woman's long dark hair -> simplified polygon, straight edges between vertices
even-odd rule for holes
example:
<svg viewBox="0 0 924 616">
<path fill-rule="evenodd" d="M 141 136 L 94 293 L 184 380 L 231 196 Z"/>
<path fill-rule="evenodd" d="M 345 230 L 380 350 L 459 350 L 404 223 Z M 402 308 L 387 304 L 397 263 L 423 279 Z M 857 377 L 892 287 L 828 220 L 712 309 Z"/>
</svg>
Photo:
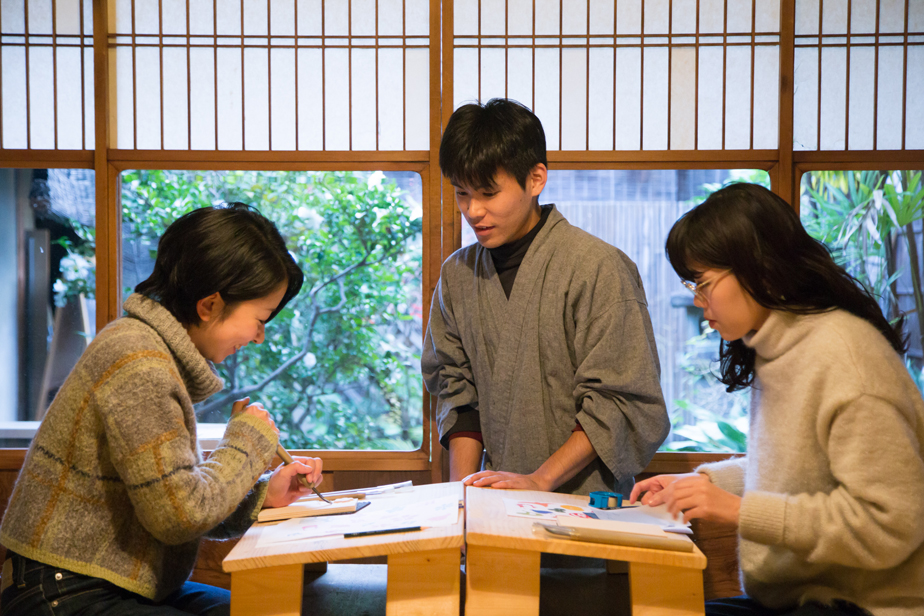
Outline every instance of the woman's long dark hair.
<svg viewBox="0 0 924 616">
<path fill-rule="evenodd" d="M 808 235 L 795 212 L 783 199 L 758 184 L 736 183 L 716 191 L 701 204 L 682 216 L 673 226 L 666 242 L 667 257 L 680 278 L 693 281 L 700 272 L 693 267 L 731 270 L 741 285 L 760 305 L 770 309 L 802 314 L 821 313 L 838 307 L 869 322 L 881 332 L 899 354 L 906 352 L 906 341 L 902 334 L 902 320 L 893 326 L 887 321 L 874 297 L 856 279 L 835 263 L 826 247 Z M 720 346 L 721 379 L 729 392 L 749 387 L 754 379 L 755 352 L 739 340 L 724 342 Z"/>
<path fill-rule="evenodd" d="M 286 289 L 283 298 L 267 320 L 271 320 L 301 289 L 304 275 L 285 246 L 285 242 L 274 223 L 245 203 L 230 203 L 225 206 L 200 208 L 189 212 L 172 223 L 160 239 L 153 272 L 150 277 L 136 286 L 135 291 L 159 302 L 183 325 L 197 325 L 200 321 L 196 308 L 198 300 L 219 292 L 228 309 L 241 302 L 266 297 L 285 283 Z"/>
</svg>

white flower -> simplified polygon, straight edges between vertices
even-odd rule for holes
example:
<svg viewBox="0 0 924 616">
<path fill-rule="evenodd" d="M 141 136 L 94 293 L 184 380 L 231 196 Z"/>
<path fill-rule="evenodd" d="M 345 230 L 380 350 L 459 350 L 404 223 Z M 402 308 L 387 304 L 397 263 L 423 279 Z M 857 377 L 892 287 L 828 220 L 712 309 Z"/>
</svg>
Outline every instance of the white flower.
<svg viewBox="0 0 924 616">
<path fill-rule="evenodd" d="M 319 214 L 313 209 L 305 206 L 301 206 L 296 210 L 296 214 L 306 225 L 309 229 L 316 229 L 320 227 L 323 222 L 323 220 Z"/>
<path fill-rule="evenodd" d="M 375 171 L 368 177 L 367 184 L 370 188 L 381 186 L 382 182 L 385 180 L 385 176 L 383 172 L 379 171 Z"/>
</svg>

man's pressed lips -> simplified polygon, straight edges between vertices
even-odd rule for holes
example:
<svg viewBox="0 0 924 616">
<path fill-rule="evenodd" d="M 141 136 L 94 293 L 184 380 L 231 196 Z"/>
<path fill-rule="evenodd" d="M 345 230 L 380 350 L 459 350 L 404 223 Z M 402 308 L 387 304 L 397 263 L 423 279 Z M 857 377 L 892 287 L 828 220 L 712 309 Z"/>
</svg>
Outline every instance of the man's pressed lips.
<svg viewBox="0 0 924 616">
<path fill-rule="evenodd" d="M 476 226 L 474 230 L 476 234 L 482 233 L 486 233 L 494 228 L 493 226 L 484 227 Z"/>
</svg>

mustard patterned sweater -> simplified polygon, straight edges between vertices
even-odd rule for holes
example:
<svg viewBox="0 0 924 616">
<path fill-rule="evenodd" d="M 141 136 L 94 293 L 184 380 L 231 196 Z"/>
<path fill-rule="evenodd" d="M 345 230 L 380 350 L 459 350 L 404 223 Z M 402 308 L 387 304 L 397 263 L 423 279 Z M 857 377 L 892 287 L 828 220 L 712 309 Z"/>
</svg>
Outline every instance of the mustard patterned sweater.
<svg viewBox="0 0 924 616">
<path fill-rule="evenodd" d="M 260 479 L 275 451 L 277 436 L 264 422 L 244 413 L 233 416 L 217 449 L 204 462 L 198 448 L 193 405 L 219 391 L 224 385 L 178 321 L 158 303 L 135 293 L 124 304 L 126 315 L 105 327 L 89 346 L 54 399 L 32 443 L 0 527 L 0 543 L 19 554 L 50 565 L 102 579 L 157 601 L 185 583 L 194 565 L 201 536 L 227 538 L 243 532 L 255 520 L 266 494 L 266 479 Z"/>
<path fill-rule="evenodd" d="M 717 486 L 743 497 L 739 517 L 739 560 L 745 592 L 770 608 L 786 608 L 810 601 L 849 600 L 879 616 L 920 616 L 924 610 L 924 402 L 898 354 L 870 323 L 842 310 L 813 315 L 799 315 L 774 311 L 758 332 L 743 339 L 756 353 L 756 381 L 753 387 L 747 457 L 699 467 Z"/>
</svg>

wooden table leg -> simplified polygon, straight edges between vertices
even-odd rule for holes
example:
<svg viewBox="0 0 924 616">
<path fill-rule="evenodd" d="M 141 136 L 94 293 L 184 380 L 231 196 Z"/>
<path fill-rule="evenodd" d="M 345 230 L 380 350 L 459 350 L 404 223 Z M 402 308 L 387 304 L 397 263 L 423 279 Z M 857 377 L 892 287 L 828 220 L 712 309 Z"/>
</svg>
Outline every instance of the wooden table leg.
<svg viewBox="0 0 924 616">
<path fill-rule="evenodd" d="M 387 573 L 386 616 L 458 616 L 460 601 L 460 548 L 446 549 L 412 553 L 394 554 L 388 556 Z"/>
<path fill-rule="evenodd" d="M 628 562 L 624 561 L 606 560 L 605 562 L 607 574 L 623 574 L 623 575 L 628 573 Z"/>
<path fill-rule="evenodd" d="M 232 572 L 231 577 L 231 616 L 300 616 L 303 591 L 303 565 L 295 564 Z"/>
<path fill-rule="evenodd" d="M 702 570 L 631 562 L 629 566 L 629 577 L 632 611 L 633 616 L 702 616 L 704 612 L 704 596 Z"/>
<path fill-rule="evenodd" d="M 481 546 L 468 544 L 466 551 L 466 593 L 465 612 L 466 616 L 539 616 L 540 567 L 540 553 Z"/>
</svg>

